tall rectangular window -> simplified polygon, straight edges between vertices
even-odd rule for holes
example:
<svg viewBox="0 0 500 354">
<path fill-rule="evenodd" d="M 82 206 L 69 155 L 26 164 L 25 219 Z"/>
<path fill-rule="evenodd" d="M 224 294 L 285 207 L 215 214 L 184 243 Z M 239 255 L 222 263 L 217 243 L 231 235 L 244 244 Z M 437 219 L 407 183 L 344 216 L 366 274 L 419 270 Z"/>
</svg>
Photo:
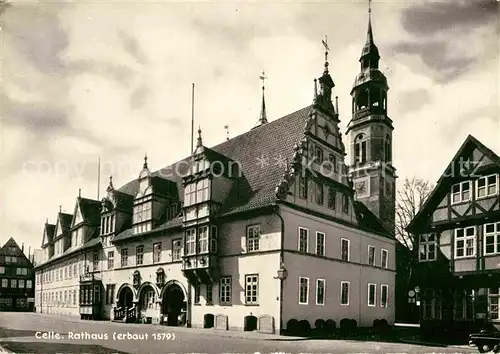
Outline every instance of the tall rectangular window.
<svg viewBox="0 0 500 354">
<path fill-rule="evenodd" d="M 388 285 L 383 284 L 385 285 L 381 285 L 381 301 L 380 306 L 385 308 L 386 307 L 388 306 Z"/>
<path fill-rule="evenodd" d="M 107 258 L 108 264 L 108 268 L 109 270 L 114 269 L 114 251 L 109 251 L 108 254 L 108 260 Z"/>
<path fill-rule="evenodd" d="M 187 255 L 191 255 L 196 254 L 196 229 L 193 228 L 191 229 L 186 230 L 186 253 Z"/>
<path fill-rule="evenodd" d="M 346 261 L 346 262 L 350 260 L 350 241 L 347 239 L 342 238 L 341 241 L 341 260 Z"/>
<path fill-rule="evenodd" d="M 128 250 L 127 248 L 123 248 L 122 250 L 121 248 L 121 267 L 127 267 L 128 265 Z"/>
<path fill-rule="evenodd" d="M 17 288 L 17 279 L 11 279 L 11 288 Z"/>
<path fill-rule="evenodd" d="M 2 279 L 1 285 L 3 288 L 7 288 L 8 286 L 8 279 Z"/>
<path fill-rule="evenodd" d="M 159 242 L 153 244 L 153 263 L 157 263 L 161 262 L 161 256 L 162 246 L 161 242 Z"/>
<path fill-rule="evenodd" d="M 299 304 L 303 305 L 307 305 L 308 304 L 309 286 L 309 278 L 301 277 L 299 277 Z"/>
<path fill-rule="evenodd" d="M 472 290 L 460 289 L 455 289 L 453 296 L 453 318 L 457 320 L 462 320 L 473 319 L 473 301 L 472 303 L 473 294 Z"/>
<path fill-rule="evenodd" d="M 348 195 L 344 194 L 342 194 L 342 206 L 344 214 L 349 212 L 349 200 Z"/>
<path fill-rule="evenodd" d="M 247 242 L 247 252 L 258 251 L 260 248 L 260 236 L 261 234 L 260 225 L 250 225 L 252 226 L 247 226 L 247 230 L 246 228 L 247 233 L 246 238 Z"/>
<path fill-rule="evenodd" d="M 98 271 L 99 269 L 99 253 L 94 253 L 93 256 L 93 271 Z M 65 270 L 66 272 L 66 267 Z"/>
<path fill-rule="evenodd" d="M 324 187 L 322 183 L 320 182 L 316 182 L 316 203 L 320 205 L 323 205 L 324 201 Z"/>
<path fill-rule="evenodd" d="M 491 175 L 479 178 L 476 182 L 476 194 L 477 198 L 482 198 L 490 196 L 495 195 L 498 193 L 498 175 L 494 174 L 495 175 Z"/>
<path fill-rule="evenodd" d="M 336 208 L 336 191 L 333 187 L 329 186 L 328 189 L 328 198 L 327 205 L 329 209 L 335 210 Z"/>
<path fill-rule="evenodd" d="M 338 169 L 337 168 L 337 163 L 335 155 L 331 154 L 329 154 L 329 161 L 331 165 L 333 171 L 336 173 Z"/>
<path fill-rule="evenodd" d="M 493 287 L 495 288 L 490 288 L 488 292 L 488 299 L 489 315 L 491 320 L 500 320 L 500 287 Z"/>
<path fill-rule="evenodd" d="M 213 285 L 210 283 L 209 282 L 206 286 L 206 303 L 208 304 L 212 304 L 213 300 Z"/>
<path fill-rule="evenodd" d="M 201 293 L 201 283 L 197 282 L 193 284 L 194 292 L 194 304 L 198 304 L 200 303 Z"/>
<path fill-rule="evenodd" d="M 348 306 L 349 304 L 349 298 L 350 298 L 349 294 L 350 282 L 346 281 L 342 281 L 341 284 L 341 305 Z"/>
<path fill-rule="evenodd" d="M 144 246 L 141 245 L 136 247 L 136 265 L 142 265 L 144 260 Z"/>
<path fill-rule="evenodd" d="M 382 249 L 381 252 L 381 267 L 385 269 L 389 268 L 388 267 L 388 250 L 384 249 Z"/>
<path fill-rule="evenodd" d="M 476 226 L 472 226 L 462 229 L 455 229 L 455 258 L 459 258 L 466 257 L 475 256 L 476 252 Z"/>
<path fill-rule="evenodd" d="M 203 226 L 198 229 L 199 234 L 198 235 L 198 249 L 200 253 L 204 253 L 208 252 L 209 239 L 208 226 Z"/>
<path fill-rule="evenodd" d="M 302 175 L 300 175 L 299 178 L 299 197 L 303 199 L 307 199 L 308 184 L 307 177 Z"/>
<path fill-rule="evenodd" d="M 484 224 L 484 254 L 487 255 L 500 254 L 500 222 L 495 223 Z"/>
<path fill-rule="evenodd" d="M 324 305 L 325 303 L 325 295 L 326 283 L 325 279 L 317 279 L 316 284 L 316 305 Z"/>
<path fill-rule="evenodd" d="M 423 319 L 441 319 L 442 315 L 442 299 L 440 290 L 435 291 L 432 289 L 425 289 L 422 296 L 422 313 Z"/>
<path fill-rule="evenodd" d="M 219 302 L 222 304 L 227 304 L 225 305 L 231 304 L 232 284 L 232 282 L 231 277 L 225 276 L 220 278 L 219 283 Z"/>
<path fill-rule="evenodd" d="M 458 183 L 452 186 L 451 194 L 452 204 L 454 204 L 462 202 L 469 201 L 471 196 L 470 189 L 471 184 L 470 181 L 463 181 L 465 182 Z"/>
<path fill-rule="evenodd" d="M 252 274 L 250 275 L 246 275 L 245 278 L 245 303 L 248 304 L 258 304 L 258 292 L 259 286 L 258 282 L 259 278 L 258 274 Z"/>
<path fill-rule="evenodd" d="M 370 283 L 368 285 L 368 306 L 372 307 L 376 305 L 376 284 Z"/>
<path fill-rule="evenodd" d="M 321 232 L 316 232 L 316 254 L 321 256 L 325 256 L 325 234 Z"/>
<path fill-rule="evenodd" d="M 172 261 L 177 261 L 181 260 L 182 252 L 182 239 L 176 239 L 172 241 Z"/>
<path fill-rule="evenodd" d="M 305 228 L 299 227 L 299 243 L 298 247 L 300 252 L 308 252 L 308 242 L 309 230 Z"/>
<path fill-rule="evenodd" d="M 18 288 L 24 288 L 25 286 L 25 280 L 23 279 L 19 279 L 18 282 Z"/>
<path fill-rule="evenodd" d="M 33 283 L 32 280 L 27 280 L 26 283 L 26 287 L 27 289 L 31 289 L 33 287 Z"/>
<path fill-rule="evenodd" d="M 372 266 L 375 266 L 375 247 L 372 246 L 368 246 L 368 264 Z"/>
<path fill-rule="evenodd" d="M 419 240 L 419 261 L 432 261 L 436 259 L 436 251 L 437 245 L 436 234 L 432 233 L 430 234 L 426 234 L 420 235 Z"/>
</svg>

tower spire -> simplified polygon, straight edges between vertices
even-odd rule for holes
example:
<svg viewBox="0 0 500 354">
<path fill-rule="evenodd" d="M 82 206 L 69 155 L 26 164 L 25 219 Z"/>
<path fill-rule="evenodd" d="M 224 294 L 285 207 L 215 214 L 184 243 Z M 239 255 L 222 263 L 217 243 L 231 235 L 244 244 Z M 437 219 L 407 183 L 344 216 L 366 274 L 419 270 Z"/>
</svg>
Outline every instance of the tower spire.
<svg viewBox="0 0 500 354">
<path fill-rule="evenodd" d="M 263 70 L 261 74 L 259 77 L 262 82 L 262 101 L 260 114 L 259 121 L 259 125 L 262 125 L 268 123 L 267 118 L 266 108 L 265 101 L 265 81 L 267 78 L 264 71 Z"/>
<path fill-rule="evenodd" d="M 325 50 L 324 56 L 325 54 L 324 70 L 322 76 L 315 83 L 315 91 L 314 104 L 318 107 L 322 108 L 326 112 L 332 116 L 336 115 L 335 114 L 335 110 L 331 100 L 332 90 L 335 86 L 334 82 L 329 73 L 329 68 L 328 56 L 330 49 L 328 45 L 328 39 L 325 34 L 325 38 L 321 40 L 323 46 Z M 317 91 L 317 83 L 319 83 L 319 94 Z"/>
<path fill-rule="evenodd" d="M 369 16 L 368 21 L 368 27 L 366 41 L 361 53 L 360 61 L 362 65 L 362 69 L 369 68 L 367 67 L 374 68 L 378 68 L 378 62 L 380 58 L 379 52 L 377 47 L 374 42 L 372 25 L 371 20 L 372 9 L 371 6 L 371 0 L 369 0 L 368 13 Z"/>
</svg>

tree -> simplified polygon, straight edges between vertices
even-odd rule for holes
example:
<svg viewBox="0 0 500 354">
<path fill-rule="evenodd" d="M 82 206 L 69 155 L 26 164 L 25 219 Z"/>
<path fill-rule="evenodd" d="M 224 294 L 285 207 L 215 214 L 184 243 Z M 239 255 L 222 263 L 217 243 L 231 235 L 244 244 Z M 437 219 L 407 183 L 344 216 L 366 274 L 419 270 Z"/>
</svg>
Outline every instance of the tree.
<svg viewBox="0 0 500 354">
<path fill-rule="evenodd" d="M 406 178 L 401 188 L 398 190 L 396 198 L 396 214 L 395 227 L 396 237 L 402 245 L 408 249 L 409 261 L 407 265 L 407 281 L 410 282 L 414 264 L 418 261 L 418 235 L 411 234 L 405 229 L 421 209 L 432 191 L 433 187 L 429 182 L 422 179 L 413 177 L 412 179 Z"/>
</svg>

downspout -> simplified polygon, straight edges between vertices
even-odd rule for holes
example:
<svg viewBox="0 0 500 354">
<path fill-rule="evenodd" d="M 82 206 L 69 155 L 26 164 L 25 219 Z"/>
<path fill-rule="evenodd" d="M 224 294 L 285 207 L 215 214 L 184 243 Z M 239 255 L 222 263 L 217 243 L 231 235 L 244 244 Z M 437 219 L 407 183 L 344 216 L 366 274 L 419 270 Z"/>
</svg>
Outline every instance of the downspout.
<svg viewBox="0 0 500 354">
<path fill-rule="evenodd" d="M 280 248 L 280 263 L 279 270 L 284 269 L 284 245 L 285 225 L 283 217 L 279 214 L 279 205 L 275 204 L 274 212 L 279 218 L 281 222 Z M 280 297 L 279 316 L 280 330 L 280 334 L 282 334 L 284 330 L 283 327 L 283 306 L 284 284 L 284 277 L 277 277 L 280 281 Z"/>
<path fill-rule="evenodd" d="M 43 268 L 40 268 L 40 302 L 40 313 L 43 313 Z"/>
</svg>

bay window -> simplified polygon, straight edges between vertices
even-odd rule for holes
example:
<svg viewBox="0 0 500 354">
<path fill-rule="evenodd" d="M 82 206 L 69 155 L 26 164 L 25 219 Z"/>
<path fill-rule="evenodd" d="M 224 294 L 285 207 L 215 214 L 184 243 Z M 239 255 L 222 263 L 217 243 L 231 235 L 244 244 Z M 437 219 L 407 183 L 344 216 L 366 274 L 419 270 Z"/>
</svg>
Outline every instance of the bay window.
<svg viewBox="0 0 500 354">
<path fill-rule="evenodd" d="M 196 183 L 191 183 L 185 186 L 184 195 L 184 206 L 187 206 L 206 201 L 209 199 L 209 179 L 205 179 L 194 182 Z"/>
<path fill-rule="evenodd" d="M 200 253 L 204 253 L 208 252 L 208 247 L 209 243 L 208 238 L 208 226 L 204 226 L 199 228 L 198 245 L 198 249 Z"/>
<path fill-rule="evenodd" d="M 196 229 L 192 228 L 194 229 L 190 229 L 186 230 L 186 242 L 185 240 L 186 246 L 186 255 L 191 255 L 196 254 Z"/>
</svg>

